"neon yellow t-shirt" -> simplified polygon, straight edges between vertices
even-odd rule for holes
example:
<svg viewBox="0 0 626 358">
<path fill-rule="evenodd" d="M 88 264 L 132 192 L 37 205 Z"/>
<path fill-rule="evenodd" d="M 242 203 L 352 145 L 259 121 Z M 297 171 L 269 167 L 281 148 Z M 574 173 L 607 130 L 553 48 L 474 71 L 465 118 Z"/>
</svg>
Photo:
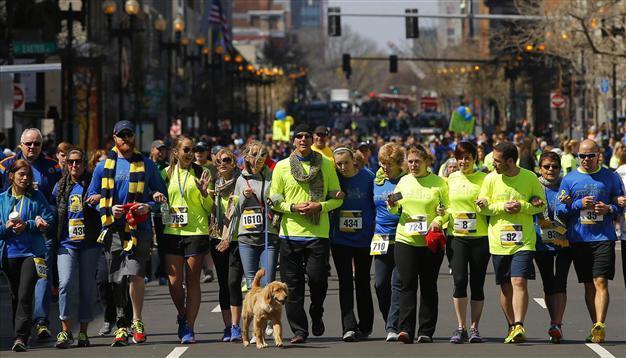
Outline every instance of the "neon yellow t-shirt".
<svg viewBox="0 0 626 358">
<path fill-rule="evenodd" d="M 312 145 L 311 148 L 312 150 L 321 154 L 327 159 L 331 161 L 334 165 L 334 162 L 333 151 L 327 146 L 320 150 L 314 145 Z"/>
<path fill-rule="evenodd" d="M 482 237 L 487 236 L 487 218 L 484 214 L 479 214 L 480 210 L 475 204 L 479 194 L 483 182 L 487 174 L 479 171 L 466 175 L 460 171 L 452 173 L 448 179 L 449 197 L 449 207 L 446 208 L 449 215 L 448 222 L 448 234 L 463 237 Z"/>
</svg>

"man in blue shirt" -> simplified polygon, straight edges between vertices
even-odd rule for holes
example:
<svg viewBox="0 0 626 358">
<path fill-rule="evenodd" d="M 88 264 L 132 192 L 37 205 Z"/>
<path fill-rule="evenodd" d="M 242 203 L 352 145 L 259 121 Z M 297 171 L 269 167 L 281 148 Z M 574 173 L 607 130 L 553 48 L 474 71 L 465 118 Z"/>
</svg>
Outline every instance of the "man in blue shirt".
<svg viewBox="0 0 626 358">
<path fill-rule="evenodd" d="M 111 191 L 112 203 L 111 211 L 114 218 L 113 224 L 109 227 L 104 238 L 105 250 L 109 267 L 109 279 L 114 285 L 114 301 L 117 308 L 117 328 L 112 346 L 128 346 L 130 331 L 130 323 L 124 312 L 127 294 L 125 282 L 129 282 L 130 294 L 133 309 L 132 338 L 135 343 L 143 343 L 146 339 L 142 317 L 145 284 L 144 280 L 146 263 L 149 257 L 152 240 L 152 223 L 148 220 L 137 224 L 136 236 L 137 242 L 131 253 L 124 252 L 124 242 L 128 240 L 131 234 L 127 229 L 124 205 L 130 201 L 131 193 L 131 185 L 139 187 L 137 178 L 140 173 L 131 171 L 131 163 L 143 160 L 144 171 L 143 175 L 144 189 L 136 194 L 135 201 L 138 205 L 135 210 L 136 215 L 147 215 L 152 208 L 156 211 L 156 201 L 161 202 L 165 201 L 166 188 L 154 162 L 135 151 L 134 125 L 128 121 L 119 121 L 114 128 L 114 138 L 115 148 L 108 155 L 108 159 L 116 159 L 113 171 L 114 185 Z M 99 202 L 105 192 L 102 182 L 108 178 L 105 159 L 96 166 L 88 192 L 88 201 Z"/>
<path fill-rule="evenodd" d="M 14 162 L 20 159 L 27 161 L 30 165 L 32 169 L 33 179 L 33 187 L 41 192 L 48 201 L 53 211 L 56 204 L 53 199 L 51 194 L 55 185 L 61 177 L 62 171 L 58 163 L 53 159 L 46 156 L 42 153 L 42 148 L 43 140 L 41 132 L 36 128 L 28 128 L 22 132 L 20 144 L 20 150 L 16 155 L 10 156 L 0 161 L 0 192 L 6 191 L 10 185 L 9 178 L 9 169 Z M 33 315 L 33 320 L 37 335 L 40 339 L 50 338 L 51 332 L 48 327 L 49 323 L 48 318 L 50 302 L 50 285 L 47 279 L 40 278 L 37 282 L 35 293 L 35 305 Z M 51 240 L 46 240 L 46 261 L 49 272 L 52 263 L 49 258 L 57 255 L 50 252 L 51 244 Z M 53 229 L 49 231 L 53 235 L 57 230 Z"/>
<path fill-rule="evenodd" d="M 615 271 L 615 242 L 617 238 L 612 219 L 623 210 L 613 203 L 623 194 L 621 179 L 613 172 L 601 166 L 598 146 L 593 140 L 586 140 L 581 143 L 578 155 L 580 166 L 565 176 L 559 190 L 560 202 L 557 206 L 557 215 L 567 218 L 567 238 L 571 242 L 574 265 L 580 283 L 584 283 L 586 304 L 593 323 L 591 334 L 587 338 L 587 342 L 602 343 L 605 338 L 605 322 L 609 301 L 608 281 L 613 279 Z"/>
</svg>

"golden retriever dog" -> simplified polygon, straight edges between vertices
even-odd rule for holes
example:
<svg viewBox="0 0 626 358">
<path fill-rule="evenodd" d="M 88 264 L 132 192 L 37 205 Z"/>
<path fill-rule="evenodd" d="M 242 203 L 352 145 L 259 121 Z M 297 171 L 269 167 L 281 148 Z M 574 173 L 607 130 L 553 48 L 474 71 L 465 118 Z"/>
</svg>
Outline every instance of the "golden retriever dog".
<svg viewBox="0 0 626 358">
<path fill-rule="evenodd" d="M 243 327 L 243 345 L 247 347 L 249 344 L 249 328 L 250 322 L 254 321 L 254 335 L 256 339 L 256 345 L 258 349 L 264 348 L 268 346 L 264 337 L 264 331 L 270 319 L 273 323 L 273 334 L 276 347 L 282 347 L 282 309 L 288 294 L 287 286 L 283 283 L 275 280 L 264 287 L 260 287 L 260 281 L 266 271 L 262 268 L 257 271 L 252 283 L 252 287 L 246 296 L 243 302 L 242 319 Z"/>
</svg>

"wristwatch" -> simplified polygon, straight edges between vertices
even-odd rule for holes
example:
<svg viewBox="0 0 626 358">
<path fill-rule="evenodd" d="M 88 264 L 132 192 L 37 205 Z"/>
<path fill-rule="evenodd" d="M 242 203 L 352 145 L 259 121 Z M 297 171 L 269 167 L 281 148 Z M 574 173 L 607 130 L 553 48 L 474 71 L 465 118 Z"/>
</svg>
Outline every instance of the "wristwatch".
<svg viewBox="0 0 626 358">
<path fill-rule="evenodd" d="M 290 207 L 290 212 L 294 212 L 295 210 L 295 204 L 291 204 Z"/>
</svg>

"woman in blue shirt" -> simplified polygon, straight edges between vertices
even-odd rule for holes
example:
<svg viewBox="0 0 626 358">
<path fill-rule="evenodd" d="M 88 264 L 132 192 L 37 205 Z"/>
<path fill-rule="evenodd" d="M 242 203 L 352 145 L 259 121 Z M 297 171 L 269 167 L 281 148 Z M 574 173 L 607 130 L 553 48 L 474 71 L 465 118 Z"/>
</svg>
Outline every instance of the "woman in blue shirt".
<svg viewBox="0 0 626 358">
<path fill-rule="evenodd" d="M 386 250 L 374 252 L 375 280 L 375 288 L 380 310 L 386 323 L 385 329 L 387 333 L 386 342 L 396 341 L 398 336 L 399 298 L 400 285 L 398 273 L 395 267 L 394 248 L 395 235 L 400 215 L 391 214 L 388 210 L 386 203 L 388 196 L 393 193 L 401 177 L 405 174 L 404 165 L 405 154 L 404 150 L 399 144 L 389 143 L 381 147 L 379 154 L 380 169 L 377 171 L 373 188 L 373 198 L 376 211 L 374 241 L 386 242 Z"/>
<path fill-rule="evenodd" d="M 358 169 L 353 150 L 347 147 L 339 147 L 333 151 L 334 160 L 342 190 L 345 194 L 342 206 L 334 211 L 331 229 L 331 250 L 339 281 L 339 293 L 343 333 L 343 341 L 350 342 L 367 338 L 372 332 L 374 311 L 372 297 L 370 289 L 370 272 L 371 266 L 370 245 L 374 230 L 374 222 L 375 210 L 373 200 L 373 189 L 374 175 L 368 168 Z M 354 305 L 353 297 L 355 290 L 359 319 L 358 323 L 353 309 Z"/>
<path fill-rule="evenodd" d="M 72 311 L 76 304 L 73 297 L 79 297 L 78 316 L 80 327 L 77 343 L 78 347 L 86 347 L 90 345 L 87 334 L 88 325 L 93 319 L 93 313 L 92 308 L 95 302 L 96 286 L 95 278 L 98 260 L 102 250 L 102 246 L 96 242 L 99 235 L 101 222 L 99 213 L 95 207 L 99 200 L 98 196 L 87 198 L 87 192 L 91 178 L 86 171 L 86 157 L 83 151 L 79 149 L 71 149 L 68 154 L 66 162 L 66 170 L 62 178 L 55 186 L 52 194 L 57 203 L 58 217 L 57 234 L 55 238 L 57 250 L 57 265 L 59 277 L 59 310 L 62 329 L 57 336 L 56 348 L 67 348 L 71 346 L 74 340 L 71 330 L 71 317 Z"/>
<path fill-rule="evenodd" d="M 53 214 L 46 199 L 41 192 L 34 190 L 32 184 L 33 176 L 32 169 L 25 160 L 16 160 L 10 168 L 8 177 L 10 184 L 9 189 L 0 195 L 0 266 L 7 276 L 11 292 L 15 338 L 12 350 L 18 352 L 26 351 L 31 329 L 35 285 L 39 277 L 45 277 L 46 271 L 44 257 L 46 253 L 46 248 L 43 233 L 53 224 Z"/>
</svg>

